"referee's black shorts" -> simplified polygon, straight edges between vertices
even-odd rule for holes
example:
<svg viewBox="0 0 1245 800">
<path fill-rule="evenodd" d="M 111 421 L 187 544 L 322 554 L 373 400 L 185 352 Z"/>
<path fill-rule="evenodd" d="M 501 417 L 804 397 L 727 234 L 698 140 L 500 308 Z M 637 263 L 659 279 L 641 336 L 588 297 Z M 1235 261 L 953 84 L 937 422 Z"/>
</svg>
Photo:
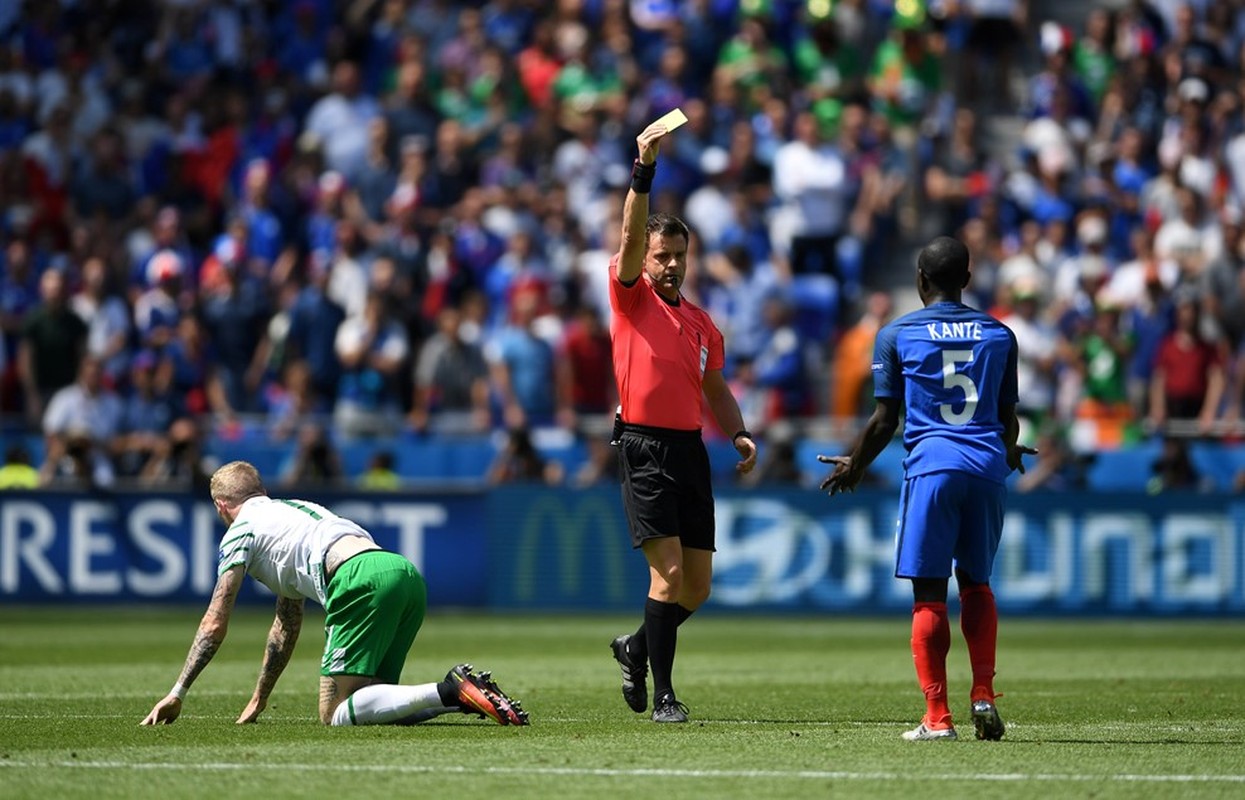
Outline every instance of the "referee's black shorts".
<svg viewBox="0 0 1245 800">
<path fill-rule="evenodd" d="M 624 425 L 619 442 L 619 464 L 622 481 L 622 496 L 631 534 L 633 547 L 638 548 L 648 539 L 677 536 L 684 547 L 715 551 L 714 506 L 708 457 L 700 431 L 685 431 L 629 424 Z"/>
</svg>

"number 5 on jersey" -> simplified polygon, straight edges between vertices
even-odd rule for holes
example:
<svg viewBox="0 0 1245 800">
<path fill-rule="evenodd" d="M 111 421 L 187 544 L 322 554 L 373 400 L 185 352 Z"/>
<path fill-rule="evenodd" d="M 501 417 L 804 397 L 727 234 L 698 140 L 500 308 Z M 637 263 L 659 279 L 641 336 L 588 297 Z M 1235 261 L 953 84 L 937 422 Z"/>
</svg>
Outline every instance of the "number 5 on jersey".
<svg viewBox="0 0 1245 800">
<path fill-rule="evenodd" d="M 964 393 L 963 409 L 955 412 L 953 403 L 943 403 L 939 405 L 939 411 L 944 421 L 951 425 L 964 425 L 971 421 L 975 413 L 979 399 L 978 388 L 969 376 L 957 371 L 957 365 L 972 363 L 974 359 L 973 350 L 942 350 L 942 367 L 943 385 L 946 390 L 958 389 Z"/>
</svg>

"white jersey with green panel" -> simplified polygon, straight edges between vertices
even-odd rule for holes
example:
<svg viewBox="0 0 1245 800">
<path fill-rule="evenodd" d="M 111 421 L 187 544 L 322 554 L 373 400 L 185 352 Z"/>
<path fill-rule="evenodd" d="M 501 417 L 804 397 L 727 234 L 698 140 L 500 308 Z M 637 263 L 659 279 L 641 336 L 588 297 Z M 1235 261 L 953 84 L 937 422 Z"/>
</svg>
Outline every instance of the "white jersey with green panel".
<svg viewBox="0 0 1245 800">
<path fill-rule="evenodd" d="M 324 576 L 324 558 L 331 545 L 343 536 L 354 535 L 373 540 L 368 532 L 353 522 L 337 515 L 321 505 L 307 501 L 258 496 L 246 500 L 240 508 L 234 522 L 225 533 L 219 551 L 218 575 L 237 565 L 244 565 L 247 573 L 278 595 L 284 597 L 314 599 L 323 606 L 326 601 L 326 582 Z"/>
</svg>

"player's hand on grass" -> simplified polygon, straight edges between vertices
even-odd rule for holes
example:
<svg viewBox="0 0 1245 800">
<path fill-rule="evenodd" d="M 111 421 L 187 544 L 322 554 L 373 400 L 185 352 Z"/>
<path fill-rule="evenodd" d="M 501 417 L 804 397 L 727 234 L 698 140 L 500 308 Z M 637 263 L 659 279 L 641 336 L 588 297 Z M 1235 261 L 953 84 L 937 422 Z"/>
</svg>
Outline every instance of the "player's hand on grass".
<svg viewBox="0 0 1245 800">
<path fill-rule="evenodd" d="M 857 469 L 851 456 L 828 456 L 819 454 L 817 458 L 819 462 L 835 465 L 833 471 L 820 483 L 820 489 L 827 492 L 832 496 L 839 493 L 848 492 L 853 492 L 863 476 L 863 470 Z"/>
<path fill-rule="evenodd" d="M 1038 450 L 1032 447 L 1017 444 L 1008 448 L 1006 459 L 1009 469 L 1013 470 L 1019 470 L 1020 474 L 1025 474 L 1025 466 L 1022 459 L 1023 455 L 1038 455 Z"/>
<path fill-rule="evenodd" d="M 157 703 L 152 710 L 140 724 L 145 725 L 170 724 L 176 720 L 182 709 L 182 700 L 174 695 L 170 694 Z"/>
<path fill-rule="evenodd" d="M 741 458 L 736 467 L 737 472 L 743 475 L 749 474 L 755 466 L 757 457 L 757 447 L 754 441 L 748 436 L 737 436 L 733 443 Z"/>
<path fill-rule="evenodd" d="M 243 724 L 256 723 L 260 714 L 266 709 L 266 701 L 254 696 L 236 721 L 236 724 Z"/>
</svg>

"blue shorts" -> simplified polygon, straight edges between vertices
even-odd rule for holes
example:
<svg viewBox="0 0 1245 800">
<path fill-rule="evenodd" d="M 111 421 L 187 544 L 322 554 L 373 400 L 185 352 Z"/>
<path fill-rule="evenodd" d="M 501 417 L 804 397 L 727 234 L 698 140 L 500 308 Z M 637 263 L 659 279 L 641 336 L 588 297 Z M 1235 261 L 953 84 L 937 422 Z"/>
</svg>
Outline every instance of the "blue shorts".
<svg viewBox="0 0 1245 800">
<path fill-rule="evenodd" d="M 976 583 L 988 583 L 1002 533 L 1006 486 L 958 470 L 920 475 L 906 479 L 902 490 L 897 528 L 896 578 L 950 578 L 954 569 L 962 570 Z"/>
</svg>

